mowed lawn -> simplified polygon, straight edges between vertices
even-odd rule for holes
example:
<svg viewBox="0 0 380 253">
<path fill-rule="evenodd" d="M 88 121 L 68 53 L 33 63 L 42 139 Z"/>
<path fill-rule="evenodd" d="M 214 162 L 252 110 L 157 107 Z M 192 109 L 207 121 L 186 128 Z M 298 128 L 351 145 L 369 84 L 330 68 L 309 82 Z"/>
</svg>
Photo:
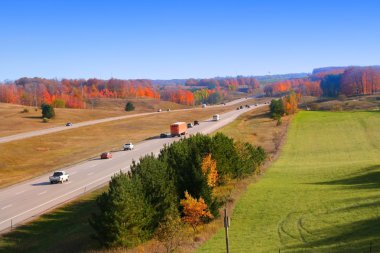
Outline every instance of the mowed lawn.
<svg viewBox="0 0 380 253">
<path fill-rule="evenodd" d="M 229 232 L 231 252 L 292 252 L 371 252 L 380 252 L 380 112 L 299 112 L 290 127 L 286 143 L 279 158 L 267 171 L 258 182 L 250 185 L 247 191 L 238 202 L 231 219 L 231 226 Z M 225 252 L 224 230 L 220 230 L 214 237 L 199 248 L 197 252 Z"/>
</svg>

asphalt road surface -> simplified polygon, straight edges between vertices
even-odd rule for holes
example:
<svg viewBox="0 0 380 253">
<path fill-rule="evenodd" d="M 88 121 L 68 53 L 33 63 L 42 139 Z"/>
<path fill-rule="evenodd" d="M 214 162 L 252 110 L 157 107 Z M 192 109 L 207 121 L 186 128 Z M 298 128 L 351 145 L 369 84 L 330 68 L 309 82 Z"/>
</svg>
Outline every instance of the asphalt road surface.
<svg viewBox="0 0 380 253">
<path fill-rule="evenodd" d="M 130 118 L 146 115 L 156 114 L 158 112 L 152 112 L 150 113 L 142 113 L 123 116 L 111 117 L 107 118 L 76 123 L 69 127 L 66 126 L 62 126 L 45 129 L 37 130 L 8 136 L 2 137 L 0 137 L 0 143 L 4 143 L 13 141 L 42 135 L 51 133 L 58 132 L 75 128 L 86 126 L 112 121 Z M 227 103 L 224 105 L 232 105 L 236 104 L 245 100 L 246 99 L 242 98 Z M 174 111 L 179 111 L 194 110 L 194 108 L 188 108 L 190 109 L 184 109 L 176 110 Z M 211 106 L 213 107 L 222 106 L 220 105 L 214 105 L 216 106 Z"/>
<path fill-rule="evenodd" d="M 52 174 L 47 174 L 0 190 L 0 231 L 4 232 L 8 231 L 12 226 L 16 226 L 29 220 L 43 213 L 56 206 L 81 195 L 86 192 L 93 190 L 107 183 L 115 173 L 128 170 L 133 160 L 137 161 L 140 157 L 151 153 L 158 154 L 163 145 L 178 140 L 178 137 L 170 138 L 158 138 L 148 140 L 135 144 L 135 149 L 131 151 L 121 151 L 113 152 L 113 158 L 109 159 L 102 159 L 98 158 L 90 160 L 61 169 L 69 173 L 70 177 L 69 181 L 62 184 L 50 184 L 48 177 Z M 199 132 L 207 134 L 212 132 L 236 119 L 240 115 L 248 111 L 265 105 L 261 104 L 257 106 L 253 106 L 239 110 L 234 110 L 220 115 L 220 121 L 215 121 L 209 120 L 200 122 L 200 124 L 188 130 L 188 134 L 194 134 Z"/>
</svg>

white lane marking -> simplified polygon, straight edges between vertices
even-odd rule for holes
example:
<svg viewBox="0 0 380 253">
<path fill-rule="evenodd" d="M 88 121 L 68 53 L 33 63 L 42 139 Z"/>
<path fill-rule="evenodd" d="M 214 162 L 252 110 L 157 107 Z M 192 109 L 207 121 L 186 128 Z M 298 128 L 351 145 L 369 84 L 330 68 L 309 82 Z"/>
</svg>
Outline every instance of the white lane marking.
<svg viewBox="0 0 380 253">
<path fill-rule="evenodd" d="M 90 175 L 89 176 L 94 174 L 94 172 L 90 172 L 86 175 Z"/>
<path fill-rule="evenodd" d="M 43 192 L 38 193 L 38 195 L 42 195 L 46 193 L 47 193 L 47 191 L 43 191 Z"/>
<path fill-rule="evenodd" d="M 19 195 L 27 191 L 25 190 L 15 193 L 15 195 Z"/>
<path fill-rule="evenodd" d="M 9 204 L 9 205 L 2 207 L 1 210 L 8 209 L 6 208 L 12 207 L 12 204 Z"/>
</svg>

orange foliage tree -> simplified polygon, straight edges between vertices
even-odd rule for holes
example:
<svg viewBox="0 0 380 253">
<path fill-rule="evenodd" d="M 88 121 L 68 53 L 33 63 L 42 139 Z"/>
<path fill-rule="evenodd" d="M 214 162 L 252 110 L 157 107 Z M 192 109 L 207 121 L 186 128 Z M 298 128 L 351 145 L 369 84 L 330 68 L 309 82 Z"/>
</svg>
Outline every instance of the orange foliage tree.
<svg viewBox="0 0 380 253">
<path fill-rule="evenodd" d="M 182 220 L 190 225 L 191 225 L 195 232 L 197 226 L 203 223 L 205 219 L 209 219 L 213 218 L 213 216 L 208 209 L 208 207 L 203 198 L 201 197 L 197 200 L 198 199 L 192 197 L 186 190 L 185 193 L 185 199 L 182 199 L 180 202 L 183 208 L 183 215 Z"/>
<path fill-rule="evenodd" d="M 283 100 L 284 105 L 285 113 L 289 115 L 289 114 L 293 114 L 297 112 L 298 106 L 298 102 L 300 98 L 300 94 L 299 93 L 291 92 L 291 93 L 284 97 Z"/>
<path fill-rule="evenodd" d="M 208 154 L 203 158 L 201 166 L 202 172 L 206 177 L 207 175 L 207 182 L 210 187 L 214 187 L 217 185 L 218 177 L 217 165 L 215 160 L 213 158 L 212 160 L 211 154 Z"/>
</svg>

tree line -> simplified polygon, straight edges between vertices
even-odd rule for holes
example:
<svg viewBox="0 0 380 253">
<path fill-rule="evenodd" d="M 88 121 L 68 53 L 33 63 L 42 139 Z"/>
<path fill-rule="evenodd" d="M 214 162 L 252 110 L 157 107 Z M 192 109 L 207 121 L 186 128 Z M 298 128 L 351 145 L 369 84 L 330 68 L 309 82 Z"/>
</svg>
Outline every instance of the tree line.
<svg viewBox="0 0 380 253">
<path fill-rule="evenodd" d="M 239 87 L 247 87 L 247 92 L 259 87 L 258 81 L 253 78 L 204 79 L 199 80 L 189 79 L 186 83 L 187 87 L 179 86 L 165 86 L 161 87 L 153 85 L 152 80 L 142 79 L 128 80 L 114 79 L 105 80 L 93 78 L 89 79 L 62 79 L 28 78 L 24 77 L 12 82 L 0 83 L 0 102 L 19 104 L 38 107 L 44 103 L 52 105 L 57 108 L 63 107 L 72 108 L 86 108 L 92 99 L 101 98 L 137 98 L 144 97 L 157 99 L 161 99 L 187 105 L 192 105 L 204 103 L 220 103 L 227 92 L 236 90 Z"/>
<path fill-rule="evenodd" d="M 284 80 L 273 83 L 265 86 L 264 91 L 267 96 L 273 96 L 285 93 L 291 90 L 295 91 L 303 95 L 335 97 L 341 94 L 348 96 L 359 95 L 368 95 L 380 92 L 380 67 L 376 66 L 370 67 L 357 67 L 335 68 L 330 68 L 318 70 L 308 78 Z"/>
<path fill-rule="evenodd" d="M 221 133 L 218 133 L 212 137 L 199 134 L 178 141 L 164 147 L 158 156 L 150 155 L 140 158 L 138 162 L 133 162 L 128 173 L 121 172 L 114 176 L 110 182 L 108 191 L 97 198 L 98 210 L 93 213 L 90 223 L 94 230 L 94 238 L 102 245 L 106 247 L 132 247 L 155 236 L 159 239 L 173 231 L 173 226 L 187 224 L 196 230 L 199 225 L 219 216 L 219 208 L 227 200 L 217 193 L 220 188 L 232 179 L 241 179 L 247 176 L 258 172 L 266 157 L 265 151 L 260 147 L 255 147 L 248 143 L 237 142 Z"/>
</svg>

